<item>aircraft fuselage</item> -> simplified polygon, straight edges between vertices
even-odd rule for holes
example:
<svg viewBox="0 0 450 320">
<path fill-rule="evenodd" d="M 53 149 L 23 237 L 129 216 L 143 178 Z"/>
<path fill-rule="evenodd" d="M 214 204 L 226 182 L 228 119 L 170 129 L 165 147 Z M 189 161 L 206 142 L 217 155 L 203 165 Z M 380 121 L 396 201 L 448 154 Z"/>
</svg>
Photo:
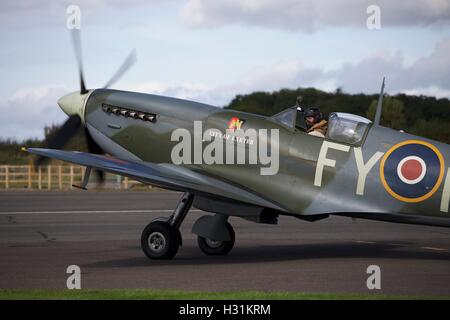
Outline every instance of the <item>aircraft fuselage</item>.
<svg viewBox="0 0 450 320">
<path fill-rule="evenodd" d="M 206 163 L 193 160 L 182 165 L 225 179 L 254 191 L 270 200 L 283 205 L 290 214 L 309 215 L 323 213 L 350 215 L 367 211 L 375 217 L 385 214 L 402 214 L 414 217 L 418 216 L 446 218 L 449 210 L 450 184 L 450 147 L 445 144 L 383 127 L 372 125 L 360 146 L 308 135 L 302 130 L 287 127 L 267 117 L 219 108 L 190 101 L 138 93 L 98 89 L 91 93 L 85 106 L 84 121 L 96 142 L 107 152 L 120 157 L 133 157 L 153 163 L 172 163 L 174 147 L 181 142 L 173 138 L 173 132 L 181 127 L 194 135 L 195 124 L 200 124 L 202 134 L 213 128 L 223 133 L 212 138 L 220 140 L 224 145 L 231 142 L 238 145 L 237 152 L 246 152 L 253 144 L 261 141 L 242 140 L 226 134 L 231 125 L 237 125 L 240 129 L 277 130 L 279 159 L 276 174 L 261 175 L 261 164 L 248 164 Z M 211 142 L 203 134 L 192 143 L 192 155 L 197 151 L 203 152 Z M 144 121 L 132 112 L 141 113 Z"/>
</svg>

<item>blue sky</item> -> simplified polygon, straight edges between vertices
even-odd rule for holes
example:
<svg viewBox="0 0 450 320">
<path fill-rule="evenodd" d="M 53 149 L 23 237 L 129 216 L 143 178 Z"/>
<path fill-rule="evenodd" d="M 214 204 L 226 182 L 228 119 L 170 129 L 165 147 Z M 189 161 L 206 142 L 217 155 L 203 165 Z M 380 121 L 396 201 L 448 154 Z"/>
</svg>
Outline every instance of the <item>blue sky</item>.
<svg viewBox="0 0 450 320">
<path fill-rule="evenodd" d="M 450 0 L 399 0 L 394 4 L 389 1 L 342 0 L 338 1 L 310 0 L 228 0 L 217 1 L 197 0 L 129 0 L 57 1 L 5 0 L 0 5 L 0 35 L 2 40 L 0 54 L 0 137 L 22 139 L 30 137 L 43 137 L 43 126 L 64 121 L 65 116 L 55 102 L 61 95 L 78 89 L 77 69 L 68 31 L 65 22 L 67 4 L 80 5 L 82 15 L 81 26 L 85 75 L 88 87 L 93 88 L 104 85 L 130 51 L 136 47 L 138 62 L 113 88 L 175 96 L 222 106 L 228 103 L 236 94 L 262 90 L 271 91 L 286 87 L 291 88 L 310 86 L 331 91 L 341 86 L 345 92 L 377 92 L 383 75 L 387 76 L 387 91 L 391 93 L 404 92 L 450 98 Z M 368 4 L 378 4 L 381 10 L 381 30 L 369 30 L 366 26 Z"/>
</svg>

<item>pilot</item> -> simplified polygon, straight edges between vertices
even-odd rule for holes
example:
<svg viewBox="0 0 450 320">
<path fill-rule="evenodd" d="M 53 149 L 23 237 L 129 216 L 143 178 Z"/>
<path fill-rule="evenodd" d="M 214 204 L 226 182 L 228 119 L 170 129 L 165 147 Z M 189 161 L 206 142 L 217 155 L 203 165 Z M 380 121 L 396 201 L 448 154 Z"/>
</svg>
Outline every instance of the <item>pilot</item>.
<svg viewBox="0 0 450 320">
<path fill-rule="evenodd" d="M 324 118 L 322 113 L 321 113 L 320 109 L 316 108 L 308 108 L 305 112 L 304 114 L 304 118 L 307 126 L 307 133 L 315 136 L 324 138 L 327 130 L 327 122 Z"/>
</svg>

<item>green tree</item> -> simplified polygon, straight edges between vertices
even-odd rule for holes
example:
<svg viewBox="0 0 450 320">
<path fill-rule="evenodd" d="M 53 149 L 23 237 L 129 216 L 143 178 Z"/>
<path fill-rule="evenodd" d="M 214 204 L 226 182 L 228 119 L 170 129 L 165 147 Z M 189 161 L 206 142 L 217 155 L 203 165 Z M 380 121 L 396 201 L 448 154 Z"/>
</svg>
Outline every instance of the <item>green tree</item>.
<svg viewBox="0 0 450 320">
<path fill-rule="evenodd" d="M 380 124 L 384 126 L 399 130 L 407 130 L 407 124 L 404 112 L 404 103 L 396 98 L 390 97 L 385 97 L 383 100 L 383 106 L 381 119 Z M 378 101 L 375 98 L 371 103 L 368 109 L 366 114 L 367 118 L 373 120 L 375 117 L 376 110 Z"/>
<path fill-rule="evenodd" d="M 414 125 L 410 129 L 408 132 L 415 135 L 419 135 L 428 138 L 440 141 L 446 143 L 450 144 L 450 121 L 447 121 L 439 119 L 434 119 L 428 120 L 422 119 L 418 119 Z"/>
</svg>

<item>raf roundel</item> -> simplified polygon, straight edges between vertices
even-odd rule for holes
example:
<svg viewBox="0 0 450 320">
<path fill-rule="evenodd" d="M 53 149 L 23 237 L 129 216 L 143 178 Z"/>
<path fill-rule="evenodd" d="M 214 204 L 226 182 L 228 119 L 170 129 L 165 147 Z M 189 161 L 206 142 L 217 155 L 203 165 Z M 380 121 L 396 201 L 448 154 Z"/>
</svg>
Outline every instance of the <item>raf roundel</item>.
<svg viewBox="0 0 450 320">
<path fill-rule="evenodd" d="M 388 193 L 398 200 L 406 202 L 420 202 L 425 200 L 432 196 L 437 190 L 442 182 L 444 174 L 444 160 L 442 155 L 438 149 L 433 145 L 424 141 L 414 140 L 408 140 L 397 144 L 390 148 L 383 157 L 380 166 L 380 177 L 383 184 Z"/>
<path fill-rule="evenodd" d="M 397 173 L 399 177 L 404 183 L 409 184 L 416 184 L 422 181 L 426 174 L 427 167 L 425 162 L 422 158 L 415 156 L 407 156 L 398 163 L 397 169 Z"/>
</svg>

